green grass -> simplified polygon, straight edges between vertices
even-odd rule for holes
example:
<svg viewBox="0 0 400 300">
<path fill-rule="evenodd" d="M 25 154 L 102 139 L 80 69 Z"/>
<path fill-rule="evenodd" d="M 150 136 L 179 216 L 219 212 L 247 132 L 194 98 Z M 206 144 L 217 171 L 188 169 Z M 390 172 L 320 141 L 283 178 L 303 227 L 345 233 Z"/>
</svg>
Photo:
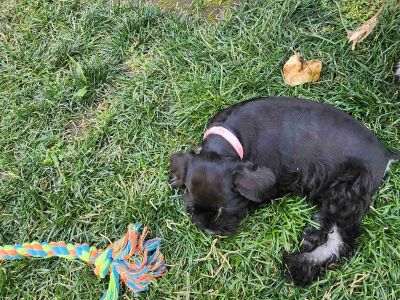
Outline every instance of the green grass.
<svg viewBox="0 0 400 300">
<path fill-rule="evenodd" d="M 170 152 L 195 147 L 200 141 L 207 120 L 221 108 L 247 98 L 263 95 L 299 96 L 331 104 L 350 113 L 363 122 L 388 146 L 400 149 L 400 116 L 399 85 L 393 78 L 391 66 L 400 59 L 400 10 L 395 1 L 389 0 L 372 34 L 352 52 L 346 40 L 346 30 L 356 29 L 369 15 L 367 1 L 337 2 L 328 0 L 242 1 L 236 10 L 227 9 L 219 22 L 210 22 L 200 13 L 189 14 L 135 1 L 78 1 L 2 0 L 0 8 L 0 244 L 33 241 L 61 240 L 91 243 L 100 247 L 121 236 L 130 222 L 140 221 L 152 228 L 151 235 L 163 238 L 163 249 L 168 265 L 168 274 L 157 281 L 140 299 L 400 299 L 400 167 L 395 164 L 374 199 L 373 207 L 363 221 L 364 229 L 354 256 L 331 268 L 314 284 L 304 289 L 296 288 L 283 278 L 281 261 L 283 252 L 298 250 L 300 232 L 314 209 L 311 204 L 298 198 L 287 197 L 245 218 L 237 236 L 226 238 L 208 236 L 194 226 L 186 215 L 180 193 L 171 190 L 168 184 L 168 163 Z M 53 259 L 2 262 L 0 266 L 0 299 L 99 299 L 108 282 L 98 280 L 89 267 L 77 262 Z M 315 84 L 292 88 L 284 84 L 281 73 L 282 65 L 297 50 L 307 59 L 320 59 L 323 63 L 322 78 Z M 206 7 L 208 1 L 199 1 L 193 8 Z M 132 298 L 132 294 L 124 289 L 122 299 Z"/>
</svg>

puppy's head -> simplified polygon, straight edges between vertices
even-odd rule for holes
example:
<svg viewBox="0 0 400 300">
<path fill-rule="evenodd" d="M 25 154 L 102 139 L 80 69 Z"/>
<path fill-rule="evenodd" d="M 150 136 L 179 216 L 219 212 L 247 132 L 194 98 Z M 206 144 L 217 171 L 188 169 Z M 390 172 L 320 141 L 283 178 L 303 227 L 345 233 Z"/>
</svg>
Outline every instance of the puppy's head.
<svg viewBox="0 0 400 300">
<path fill-rule="evenodd" d="M 191 215 L 193 223 L 200 228 L 211 234 L 215 234 L 230 235 L 236 232 L 243 217 L 245 216 L 249 202 L 255 202 L 260 203 L 265 197 L 276 181 L 275 175 L 270 169 L 257 167 L 247 162 L 241 162 L 229 160 L 224 160 L 211 156 L 197 155 L 193 152 L 181 152 L 171 155 L 171 172 L 172 186 L 176 188 L 182 187 L 186 187 L 183 197 L 189 214 Z"/>
</svg>

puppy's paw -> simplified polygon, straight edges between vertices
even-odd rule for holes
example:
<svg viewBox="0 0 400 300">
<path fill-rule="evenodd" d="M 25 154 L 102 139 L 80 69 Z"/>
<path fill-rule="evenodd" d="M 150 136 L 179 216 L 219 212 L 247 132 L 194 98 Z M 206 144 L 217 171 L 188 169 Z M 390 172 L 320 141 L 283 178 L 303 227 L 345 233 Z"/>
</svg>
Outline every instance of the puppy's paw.
<svg viewBox="0 0 400 300">
<path fill-rule="evenodd" d="M 194 151 L 194 154 L 198 155 L 201 154 L 202 150 L 202 146 L 197 147 Z"/>
<path fill-rule="evenodd" d="M 327 239 L 328 239 L 328 235 L 326 231 L 319 229 L 317 229 L 310 227 L 305 230 L 302 242 L 301 244 L 301 248 L 302 252 L 309 252 L 313 250 L 319 246 L 325 243 L 326 243 Z"/>
<path fill-rule="evenodd" d="M 182 186 L 183 185 L 183 181 L 176 176 L 174 175 L 170 175 L 169 181 L 172 188 L 178 188 Z"/>
<path fill-rule="evenodd" d="M 284 256 L 284 264 L 286 268 L 286 277 L 296 285 L 300 287 L 304 287 L 309 284 L 316 280 L 321 273 L 322 269 L 322 266 L 314 263 L 307 258 L 307 253 L 295 253 L 289 254 Z"/>
</svg>

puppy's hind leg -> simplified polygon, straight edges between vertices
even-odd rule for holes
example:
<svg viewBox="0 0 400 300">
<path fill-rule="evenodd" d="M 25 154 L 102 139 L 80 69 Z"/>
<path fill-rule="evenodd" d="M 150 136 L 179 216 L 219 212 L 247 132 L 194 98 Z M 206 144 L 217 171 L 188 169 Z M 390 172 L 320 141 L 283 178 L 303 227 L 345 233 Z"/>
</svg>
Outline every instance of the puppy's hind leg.
<svg viewBox="0 0 400 300">
<path fill-rule="evenodd" d="M 349 255 L 355 247 L 355 240 L 361 234 L 360 226 L 362 217 L 368 209 L 371 198 L 370 194 L 371 190 L 368 173 L 363 167 L 351 165 L 351 168 L 344 168 L 342 171 L 321 195 L 325 199 L 320 201 L 322 203 L 319 212 L 321 228 L 306 232 L 303 241 L 302 252 L 286 255 L 284 260 L 288 273 L 289 278 L 297 285 L 304 286 L 315 280 L 323 271 L 329 265 L 338 261 L 341 257 Z"/>
<path fill-rule="evenodd" d="M 327 241 L 328 237 L 328 233 L 330 232 L 330 228 L 324 228 L 326 224 L 322 225 L 321 214 L 320 210 L 314 214 L 313 218 L 314 222 L 318 223 L 319 224 L 319 228 L 317 228 L 311 225 L 307 225 L 304 230 L 303 232 L 301 246 L 301 251 L 304 252 L 309 252 L 313 250 Z"/>
</svg>

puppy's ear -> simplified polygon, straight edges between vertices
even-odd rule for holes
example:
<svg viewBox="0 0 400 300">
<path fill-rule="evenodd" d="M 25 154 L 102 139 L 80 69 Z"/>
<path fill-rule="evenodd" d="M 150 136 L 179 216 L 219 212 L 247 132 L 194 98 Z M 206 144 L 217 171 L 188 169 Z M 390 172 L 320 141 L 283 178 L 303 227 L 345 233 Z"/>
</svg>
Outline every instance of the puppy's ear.
<svg viewBox="0 0 400 300">
<path fill-rule="evenodd" d="M 171 184 L 173 188 L 179 188 L 183 186 L 184 187 L 187 168 L 192 156 L 192 153 L 184 152 L 179 152 L 172 154 L 170 157 L 170 172 Z"/>
<path fill-rule="evenodd" d="M 234 183 L 236 191 L 249 200 L 260 203 L 264 200 L 263 198 L 271 188 L 275 185 L 276 181 L 276 177 L 272 170 L 268 168 L 262 167 L 255 167 L 248 165 L 241 166 L 234 171 L 233 174 Z"/>
</svg>

